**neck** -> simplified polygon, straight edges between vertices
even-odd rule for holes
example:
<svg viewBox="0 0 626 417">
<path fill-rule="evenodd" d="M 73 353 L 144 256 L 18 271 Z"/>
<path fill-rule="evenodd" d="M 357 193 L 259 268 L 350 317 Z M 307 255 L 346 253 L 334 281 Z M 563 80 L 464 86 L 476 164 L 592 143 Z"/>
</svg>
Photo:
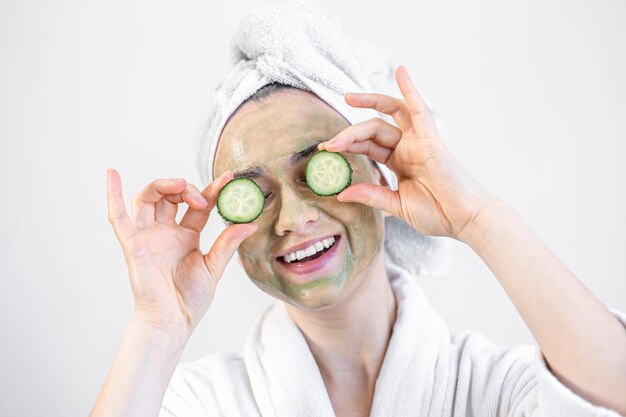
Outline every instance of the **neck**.
<svg viewBox="0 0 626 417">
<path fill-rule="evenodd" d="M 325 381 L 331 384 L 347 376 L 355 378 L 373 389 L 382 364 L 396 316 L 396 301 L 384 265 L 384 250 L 381 251 L 368 270 L 364 271 L 365 275 L 358 277 L 355 286 L 341 302 L 318 311 L 300 309 L 290 304 L 286 304 L 287 310 L 304 335 Z"/>
</svg>

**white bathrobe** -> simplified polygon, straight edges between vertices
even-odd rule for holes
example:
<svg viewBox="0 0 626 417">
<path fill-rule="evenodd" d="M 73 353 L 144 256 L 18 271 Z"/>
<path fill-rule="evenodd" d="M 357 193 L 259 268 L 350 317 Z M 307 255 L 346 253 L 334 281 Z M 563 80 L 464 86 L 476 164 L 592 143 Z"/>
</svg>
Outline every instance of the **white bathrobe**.
<svg viewBox="0 0 626 417">
<path fill-rule="evenodd" d="M 452 336 L 442 318 L 432 309 L 413 275 L 388 262 L 386 266 L 398 306 L 397 317 L 375 389 L 371 417 L 395 416 L 446 417 L 486 416 L 539 417 L 620 416 L 617 412 L 594 405 L 573 393 L 550 372 L 540 351 L 536 346 L 524 345 L 511 348 L 496 346 L 477 332 L 465 332 Z M 254 416 L 273 417 L 334 416 L 332 406 L 318 367 L 303 335 L 288 314 L 283 303 L 276 301 L 255 323 L 249 332 L 242 354 L 211 354 L 199 360 L 178 365 L 163 400 L 160 417 L 181 417 Z M 626 316 L 618 311 L 612 311 L 626 325 Z"/>
</svg>

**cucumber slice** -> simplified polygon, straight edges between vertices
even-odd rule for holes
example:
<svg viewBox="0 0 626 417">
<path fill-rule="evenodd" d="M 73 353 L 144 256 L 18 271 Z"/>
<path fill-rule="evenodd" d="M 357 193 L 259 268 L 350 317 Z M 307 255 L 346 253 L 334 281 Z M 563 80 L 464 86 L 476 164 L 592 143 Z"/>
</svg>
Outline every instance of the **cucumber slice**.
<svg viewBox="0 0 626 417">
<path fill-rule="evenodd" d="M 352 176 L 352 169 L 350 164 L 346 158 L 339 153 L 322 150 L 313 155 L 308 161 L 306 169 L 306 180 L 308 185 L 315 194 L 322 196 L 331 196 L 339 193 L 351 184 Z"/>
<path fill-rule="evenodd" d="M 218 213 L 227 221 L 234 223 L 248 223 L 254 221 L 262 212 L 264 207 L 265 199 L 264 195 L 260 187 L 253 181 L 247 178 L 238 178 L 230 181 L 221 189 L 218 195 L 217 202 Z"/>
</svg>

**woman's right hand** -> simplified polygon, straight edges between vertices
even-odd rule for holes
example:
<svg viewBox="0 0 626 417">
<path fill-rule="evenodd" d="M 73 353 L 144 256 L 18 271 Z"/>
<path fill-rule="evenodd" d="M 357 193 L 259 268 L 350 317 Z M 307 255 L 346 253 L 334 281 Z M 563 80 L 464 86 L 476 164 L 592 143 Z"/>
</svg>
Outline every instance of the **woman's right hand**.
<svg viewBox="0 0 626 417">
<path fill-rule="evenodd" d="M 172 331 L 189 336 L 211 304 L 217 284 L 228 262 L 241 242 L 257 229 L 255 223 L 230 225 L 218 237 L 208 253 L 203 254 L 199 248 L 200 234 L 207 222 L 220 190 L 232 177 L 232 171 L 226 171 L 205 188 L 202 193 L 193 185 L 182 179 L 161 179 L 154 181 L 138 193 L 132 201 L 133 220 L 128 216 L 122 194 L 121 178 L 116 170 L 110 168 L 107 172 L 107 186 L 108 216 L 123 250 L 128 269 L 130 282 L 135 302 L 135 319 L 150 326 L 154 326 L 160 330 Z M 183 202 L 190 206 L 178 225 L 176 221 L 177 205 Z"/>
</svg>

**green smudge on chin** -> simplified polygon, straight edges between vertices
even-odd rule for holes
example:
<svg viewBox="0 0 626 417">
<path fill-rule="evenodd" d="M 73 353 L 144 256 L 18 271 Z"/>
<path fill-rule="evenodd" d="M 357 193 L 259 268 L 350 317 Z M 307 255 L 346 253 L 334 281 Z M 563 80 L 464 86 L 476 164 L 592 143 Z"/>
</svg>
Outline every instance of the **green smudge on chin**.
<svg viewBox="0 0 626 417">
<path fill-rule="evenodd" d="M 336 270 L 329 276 L 323 276 L 313 281 L 302 284 L 292 284 L 274 274 L 271 279 L 272 285 L 277 288 L 291 300 L 298 304 L 314 304 L 318 306 L 330 304 L 342 293 L 347 284 L 354 266 L 354 258 L 350 246 L 346 244 L 346 255 L 341 267 Z"/>
</svg>

